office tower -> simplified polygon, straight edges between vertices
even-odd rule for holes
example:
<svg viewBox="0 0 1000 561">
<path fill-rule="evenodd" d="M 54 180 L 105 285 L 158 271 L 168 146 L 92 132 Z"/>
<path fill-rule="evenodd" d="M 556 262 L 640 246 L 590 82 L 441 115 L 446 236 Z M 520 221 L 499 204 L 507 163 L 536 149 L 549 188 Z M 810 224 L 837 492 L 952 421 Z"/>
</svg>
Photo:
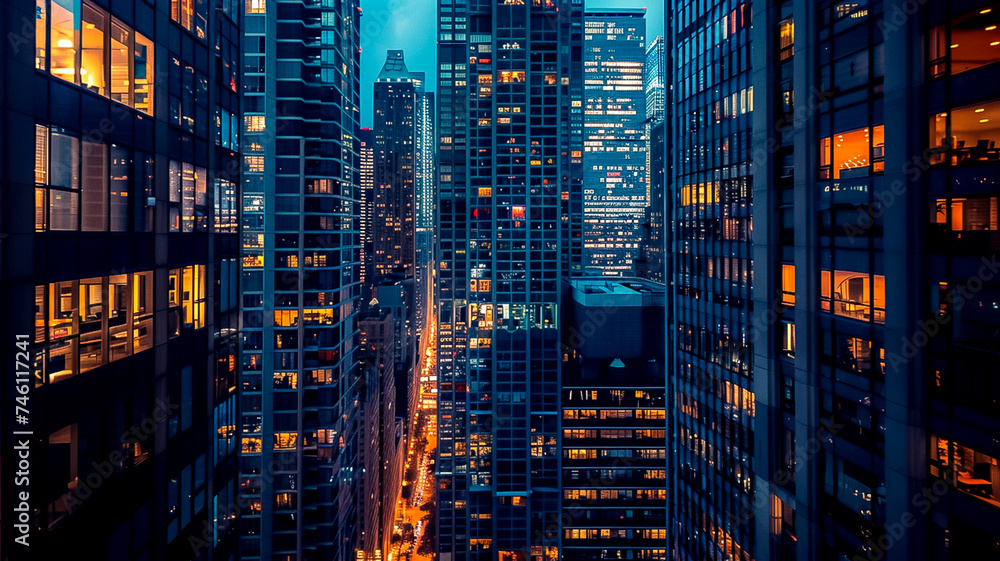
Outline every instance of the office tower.
<svg viewBox="0 0 1000 561">
<path fill-rule="evenodd" d="M 561 390 L 562 514 L 556 527 L 561 526 L 561 558 L 568 560 L 601 559 L 667 559 L 666 441 L 664 325 L 664 285 L 643 280 L 588 277 L 568 281 L 563 310 L 563 337 L 564 351 Z"/>
<path fill-rule="evenodd" d="M 396 389 L 399 407 L 399 415 L 408 417 L 416 402 L 415 392 L 419 392 L 418 374 L 415 370 L 418 360 L 416 356 L 414 316 L 414 280 L 410 278 L 401 278 L 397 275 L 381 276 L 374 288 L 375 298 L 368 303 L 370 307 L 379 307 L 386 310 L 393 316 L 394 328 L 394 354 L 396 373 Z"/>
<path fill-rule="evenodd" d="M 4 349 L 2 398 L 9 411 L 4 415 L 2 500 L 4 557 L 34 559 L 97 557 L 229 559 L 234 554 L 236 505 L 235 362 L 238 315 L 237 241 L 239 172 L 240 13 L 230 2 L 211 10 L 203 3 L 164 2 L 157 11 L 150 5 L 55 0 L 5 1 L 0 19 L 4 38 L 0 151 L 4 154 L 0 251 Z"/>
<path fill-rule="evenodd" d="M 416 205 L 415 244 L 415 321 L 418 346 L 427 324 L 428 312 L 433 306 L 435 223 L 437 172 L 436 157 L 437 141 L 434 122 L 435 105 L 433 92 L 418 92 L 417 101 L 417 117 L 415 141 L 416 151 L 415 198 Z"/>
<path fill-rule="evenodd" d="M 662 120 L 666 117 L 666 105 L 667 55 L 663 36 L 656 36 L 645 51 L 644 82 L 646 106 L 646 119 L 651 122 L 656 122 Z"/>
<path fill-rule="evenodd" d="M 757 106 L 754 116 L 754 303 L 756 399 L 756 519 L 771 518 L 770 528 L 757 527 L 757 559 L 862 559 L 909 560 L 994 558 L 1000 555 L 1000 450 L 996 387 L 987 372 L 994 372 L 999 322 L 995 246 L 1000 97 L 998 82 L 1000 6 L 995 2 L 928 3 L 914 10 L 903 1 L 863 3 L 754 3 L 755 60 L 769 62 L 752 76 Z"/>
<path fill-rule="evenodd" d="M 583 5 L 567 0 L 541 2 L 443 1 L 438 3 L 438 131 L 439 139 L 438 338 L 437 545 L 441 561 L 476 559 L 558 559 L 559 530 L 549 526 L 560 514 L 558 435 L 560 347 L 558 335 L 560 279 L 580 271 L 580 178 L 582 174 L 582 73 Z"/>
<path fill-rule="evenodd" d="M 644 136 L 645 94 L 643 70 L 645 57 L 645 9 L 621 9 L 611 12 L 586 12 L 584 70 L 585 77 L 584 210 L 584 264 L 594 273 L 615 276 L 636 274 L 634 260 L 638 258 L 640 230 L 647 201 L 646 170 L 646 144 Z"/>
<path fill-rule="evenodd" d="M 401 51 L 391 49 L 374 85 L 375 187 L 373 211 L 373 263 L 376 276 L 397 272 L 407 276 L 413 276 L 415 252 L 415 184 L 417 155 L 416 150 L 417 122 L 424 116 L 418 110 L 418 97 L 422 95 L 424 74 L 408 72 Z"/>
<path fill-rule="evenodd" d="M 647 146 L 649 197 L 649 203 L 645 211 L 645 219 L 643 224 L 639 259 L 636 264 L 638 277 L 665 283 L 666 247 L 666 235 L 668 231 L 665 217 L 669 215 L 665 211 L 666 181 L 668 170 L 666 156 L 669 139 L 667 135 L 667 121 L 662 119 L 654 123 L 647 122 L 648 137 Z"/>
<path fill-rule="evenodd" d="M 370 281 L 373 274 L 373 261 L 372 228 L 374 196 L 374 164 L 375 160 L 374 143 L 374 131 L 370 128 L 362 128 L 359 135 L 360 157 L 360 205 L 359 228 L 361 239 L 361 249 L 360 260 L 361 266 L 359 279 L 363 287 Z M 362 294 L 362 299 L 368 295 Z"/>
<path fill-rule="evenodd" d="M 242 351 L 240 480 L 243 487 L 240 548 L 241 559 L 345 559 L 354 557 L 358 540 L 356 501 L 359 425 L 357 400 L 360 375 L 356 361 L 355 299 L 359 297 L 359 115 L 360 87 L 359 8 L 356 1 L 325 3 L 281 0 L 276 2 L 247 2 L 243 43 L 245 75 L 243 272 L 244 334 Z"/>
<path fill-rule="evenodd" d="M 670 70 L 671 114 L 667 192 L 664 198 L 670 222 L 667 344 L 670 444 L 668 456 L 671 558 L 688 560 L 718 557 L 748 560 L 754 558 L 755 544 L 769 536 L 755 534 L 757 528 L 767 528 L 766 517 L 751 515 L 756 484 L 751 469 L 759 459 L 755 454 L 755 406 L 754 373 L 751 369 L 751 230 L 750 226 L 752 171 L 750 166 L 753 95 L 750 70 L 751 50 L 750 5 L 718 1 L 704 3 L 681 0 L 666 5 L 666 38 L 677 51 L 675 64 Z M 755 21 L 754 29 L 765 29 Z"/>
<path fill-rule="evenodd" d="M 398 417 L 395 384 L 395 324 L 392 314 L 377 306 L 364 311 L 359 318 L 360 341 L 358 355 L 367 377 L 363 390 L 364 443 L 359 452 L 359 465 L 363 466 L 363 500 L 359 502 L 359 521 L 363 521 L 365 531 L 362 548 L 366 558 L 377 559 L 387 558 L 394 527 L 395 506 L 401 494 L 402 472 L 405 455 L 403 435 L 403 420 Z"/>
</svg>

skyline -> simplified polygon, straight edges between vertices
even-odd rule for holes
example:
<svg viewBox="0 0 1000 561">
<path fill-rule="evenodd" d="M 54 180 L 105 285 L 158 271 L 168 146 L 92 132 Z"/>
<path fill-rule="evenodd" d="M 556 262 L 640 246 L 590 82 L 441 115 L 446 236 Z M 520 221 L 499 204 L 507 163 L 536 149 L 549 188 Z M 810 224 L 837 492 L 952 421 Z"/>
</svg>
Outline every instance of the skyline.
<svg viewBox="0 0 1000 561">
<path fill-rule="evenodd" d="M 433 93 L 437 88 L 436 79 L 436 41 L 434 36 L 420 31 L 436 28 L 437 3 L 429 0 L 372 0 L 362 4 L 361 35 L 362 58 L 361 79 L 361 100 L 371 100 L 375 81 L 390 50 L 400 50 L 404 52 L 409 70 L 413 72 L 425 72 L 427 76 L 426 90 Z M 663 34 L 664 4 L 655 2 L 647 4 L 644 0 L 587 0 L 586 10 L 596 10 L 630 8 L 646 8 L 646 46 L 657 36 Z M 363 127 L 371 127 L 373 120 L 372 107 L 362 102 L 361 121 Z"/>
</svg>

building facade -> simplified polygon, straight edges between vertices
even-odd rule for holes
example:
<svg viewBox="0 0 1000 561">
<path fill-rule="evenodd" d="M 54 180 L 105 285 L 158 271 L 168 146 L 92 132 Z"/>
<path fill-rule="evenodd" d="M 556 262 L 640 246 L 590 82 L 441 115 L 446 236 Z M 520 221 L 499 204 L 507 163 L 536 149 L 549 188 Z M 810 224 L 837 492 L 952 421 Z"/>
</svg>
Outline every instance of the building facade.
<svg viewBox="0 0 1000 561">
<path fill-rule="evenodd" d="M 650 43 L 646 50 L 644 71 L 643 69 L 646 106 L 646 120 L 652 122 L 657 122 L 666 118 L 667 88 L 668 71 L 667 64 L 667 54 L 663 36 L 658 35 Z"/>
<path fill-rule="evenodd" d="M 1000 478 L 995 386 L 980 374 L 993 369 L 999 320 L 995 258 L 998 143 L 1000 52 L 1000 5 L 994 2 L 907 3 L 895 0 L 864 3 L 762 2 L 753 6 L 755 59 L 765 65 L 752 76 L 758 103 L 754 118 L 754 172 L 755 325 L 766 326 L 753 343 L 757 408 L 756 515 L 771 519 L 770 528 L 757 527 L 758 559 L 951 559 L 996 557 L 1000 548 Z"/>
<path fill-rule="evenodd" d="M 438 332 L 437 483 L 437 549 L 440 561 L 478 559 L 537 560 L 559 558 L 559 529 L 551 525 L 560 515 L 558 435 L 561 350 L 558 333 L 561 278 L 581 271 L 582 93 L 583 5 L 566 0 L 543 2 L 443 1 L 438 3 L 438 153 L 439 161 L 437 267 Z"/>
<path fill-rule="evenodd" d="M 564 351 L 560 401 L 561 415 L 560 447 L 562 458 L 561 558 L 569 560 L 612 559 L 667 559 L 666 446 L 664 300 L 664 285 L 643 280 L 586 277 L 569 280 L 563 308 L 563 339 Z"/>
<path fill-rule="evenodd" d="M 370 128 L 362 128 L 359 135 L 360 157 L 360 218 L 359 230 L 361 238 L 361 251 L 360 256 L 361 270 L 360 281 L 364 288 L 373 276 L 373 247 L 372 240 L 374 193 L 374 167 L 375 161 L 374 138 L 374 131 Z M 362 295 L 362 299 L 367 297 L 366 293 Z"/>
<path fill-rule="evenodd" d="M 424 74 L 408 72 L 401 51 L 388 51 L 386 61 L 374 85 L 375 185 L 372 226 L 373 240 L 373 269 L 376 277 L 392 273 L 414 276 L 416 214 L 417 134 L 417 123 L 423 119 L 423 113 L 418 110 L 418 98 L 422 98 Z"/>
<path fill-rule="evenodd" d="M 752 176 L 751 149 L 753 94 L 751 79 L 751 17 L 750 4 L 726 1 L 704 3 L 679 0 L 666 4 L 666 41 L 676 49 L 674 66 L 670 70 L 670 134 L 673 145 L 665 144 L 668 160 L 664 211 L 670 225 L 668 247 L 667 341 L 668 373 L 669 456 L 670 558 L 681 560 L 716 558 L 752 560 L 759 538 L 756 530 L 767 518 L 753 517 L 755 483 L 752 471 L 756 450 L 754 373 L 751 367 L 751 244 Z"/>
<path fill-rule="evenodd" d="M 240 558 L 245 559 L 348 559 L 360 545 L 357 508 L 359 439 L 362 426 L 357 402 L 360 375 L 355 354 L 357 342 L 355 302 L 360 295 L 360 264 L 359 199 L 360 13 L 357 2 L 266 1 L 244 3 L 245 112 L 244 131 L 243 315 L 240 477 L 244 507 L 240 517 Z"/>
<path fill-rule="evenodd" d="M 584 265 L 601 274 L 613 276 L 635 275 L 635 261 L 639 256 L 641 224 L 648 201 L 646 179 L 645 108 L 646 104 L 643 72 L 645 57 L 645 9 L 621 9 L 611 12 L 587 12 L 585 19 L 585 50 L 584 63 L 585 85 L 584 116 L 585 124 L 584 159 Z"/>
<path fill-rule="evenodd" d="M 151 559 L 229 559 L 236 553 L 236 367 L 239 319 L 238 237 L 241 10 L 236 2 L 221 2 L 215 9 L 183 2 L 101 2 L 54 0 L 4 2 L 0 23 L 4 37 L 0 70 L 3 74 L 0 149 L 4 157 L 0 249 L 4 353 L 2 396 L 11 413 L 5 414 L 2 458 L 3 554 L 12 559 L 78 558 L 82 543 L 94 558 Z"/>
</svg>

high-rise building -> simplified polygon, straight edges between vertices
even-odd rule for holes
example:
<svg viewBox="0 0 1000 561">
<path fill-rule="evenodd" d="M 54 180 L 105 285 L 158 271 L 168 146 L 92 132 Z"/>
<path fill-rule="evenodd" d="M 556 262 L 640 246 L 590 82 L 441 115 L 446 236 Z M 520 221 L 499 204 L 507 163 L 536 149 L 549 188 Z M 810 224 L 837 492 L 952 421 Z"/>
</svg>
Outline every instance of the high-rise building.
<svg viewBox="0 0 1000 561">
<path fill-rule="evenodd" d="M 414 275 L 416 211 L 415 187 L 417 156 L 416 144 L 417 124 L 425 116 L 418 109 L 418 97 L 422 97 L 424 73 L 409 73 L 403 58 L 403 51 L 393 50 L 387 52 L 387 59 L 374 85 L 375 185 L 372 223 L 373 245 L 373 266 L 376 277 L 394 272 L 409 276 Z"/>
<path fill-rule="evenodd" d="M 561 526 L 560 558 L 568 560 L 612 559 L 667 559 L 666 441 L 664 323 L 664 285 L 644 280 L 619 278 L 611 280 L 596 276 L 571 279 L 565 291 L 562 324 L 564 351 L 561 384 L 561 431 L 559 442 L 562 458 L 562 514 L 556 527 Z"/>
<path fill-rule="evenodd" d="M 373 275 L 373 262 L 372 227 L 374 199 L 374 165 L 375 161 L 374 140 L 374 131 L 370 128 L 362 128 L 359 135 L 360 157 L 360 203 L 359 228 L 361 239 L 361 247 L 360 260 L 361 266 L 359 279 L 363 287 L 368 285 Z M 368 294 L 362 294 L 362 299 L 368 297 Z"/>
<path fill-rule="evenodd" d="M 437 141 L 434 117 L 435 113 L 434 92 L 418 92 L 417 105 L 417 119 L 415 141 L 417 158 L 416 163 L 415 188 L 416 196 L 415 283 L 415 315 L 416 335 L 419 340 L 427 325 L 428 311 L 433 309 L 434 260 L 437 171 L 436 159 Z"/>
<path fill-rule="evenodd" d="M 668 124 L 664 119 L 653 123 L 647 121 L 648 141 L 648 162 L 649 204 L 646 209 L 641 238 L 640 256 L 636 263 L 637 275 L 642 278 L 664 283 L 666 271 L 666 240 L 668 229 L 666 218 L 670 214 L 665 210 L 666 181 L 669 170 L 667 163 Z"/>
<path fill-rule="evenodd" d="M 5 405 L 2 457 L 2 554 L 12 559 L 105 558 L 152 559 L 230 559 L 236 553 L 236 369 L 239 317 L 238 237 L 241 10 L 237 3 L 170 2 L 102 2 L 55 0 L 7 0 L 0 20 L 4 43 L 0 57 L 3 188 L 0 192 L 0 285 L 4 348 L 2 401 Z"/>
<path fill-rule="evenodd" d="M 635 275 L 635 261 L 638 257 L 640 230 L 647 204 L 645 120 L 646 103 L 643 71 L 645 58 L 645 8 L 639 9 L 621 9 L 609 12 L 586 12 L 584 38 L 585 114 L 583 225 L 584 247 L 584 266 L 595 272 L 612 276 Z"/>
<path fill-rule="evenodd" d="M 679 0 L 666 4 L 666 38 L 676 50 L 676 64 L 669 69 L 671 103 L 666 173 L 665 216 L 670 227 L 667 254 L 670 277 L 667 296 L 667 385 L 670 444 L 668 457 L 671 559 L 688 560 L 712 558 L 754 559 L 755 544 L 768 539 L 766 517 L 748 515 L 754 507 L 756 449 L 754 372 L 751 368 L 751 234 L 763 226 L 751 229 L 753 170 L 750 164 L 753 98 L 750 69 L 751 29 L 767 29 L 757 23 L 751 28 L 750 4 L 725 1 L 696 2 Z"/>
<path fill-rule="evenodd" d="M 395 322 L 391 313 L 375 305 L 364 312 L 359 319 L 360 342 L 358 356 L 366 374 L 366 382 L 362 387 L 362 409 L 364 442 L 361 448 L 359 465 L 363 465 L 363 500 L 359 501 L 359 521 L 364 523 L 362 546 L 366 559 L 383 559 L 389 556 L 393 532 L 396 503 L 401 494 L 405 453 L 403 436 L 404 420 L 399 417 L 395 385 Z"/>
<path fill-rule="evenodd" d="M 663 36 L 656 36 L 646 50 L 644 72 L 644 84 L 646 104 L 646 120 L 652 122 L 657 122 L 665 119 L 666 115 L 667 61 L 666 51 Z"/>
<path fill-rule="evenodd" d="M 359 5 L 355 0 L 333 3 L 280 0 L 245 3 L 244 65 L 245 69 L 243 273 L 244 334 L 242 347 L 240 476 L 243 508 L 240 519 L 240 558 L 245 559 L 349 559 L 361 545 L 356 503 L 359 441 L 363 427 L 358 408 L 360 372 L 354 352 L 357 342 L 355 301 L 360 295 L 359 175 L 360 89 Z"/>
<path fill-rule="evenodd" d="M 996 255 L 1000 98 L 1000 5 L 995 2 L 933 2 L 914 7 L 900 0 L 861 3 L 760 2 L 753 5 L 754 61 L 767 61 L 748 84 L 754 88 L 754 327 L 756 519 L 772 521 L 757 531 L 756 559 L 859 559 L 912 560 L 1000 557 L 1000 419 L 993 376 L 1000 323 Z"/>
<path fill-rule="evenodd" d="M 560 279 L 580 271 L 580 251 L 583 103 L 583 4 L 574 1 L 516 2 L 445 0 L 438 3 L 438 103 L 439 177 L 437 271 L 438 322 L 437 491 L 437 547 L 441 561 L 478 559 L 537 560 L 559 558 L 559 529 L 551 527 L 561 511 L 558 439 L 561 350 L 559 338 Z"/>
</svg>

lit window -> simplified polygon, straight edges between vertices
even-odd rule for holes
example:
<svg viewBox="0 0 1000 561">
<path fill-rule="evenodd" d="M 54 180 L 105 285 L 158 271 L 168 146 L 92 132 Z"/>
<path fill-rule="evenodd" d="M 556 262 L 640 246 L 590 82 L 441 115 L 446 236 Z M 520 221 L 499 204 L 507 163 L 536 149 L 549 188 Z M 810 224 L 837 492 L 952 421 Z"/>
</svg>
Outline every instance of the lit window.
<svg viewBox="0 0 1000 561">
<path fill-rule="evenodd" d="M 880 125 L 870 128 L 864 128 L 835 134 L 820 140 L 820 179 L 830 179 L 864 177 L 884 171 L 884 126 Z"/>
<path fill-rule="evenodd" d="M 782 296 L 782 304 L 790 306 L 794 306 L 795 302 L 795 266 L 788 264 L 782 264 L 782 274 L 781 278 Z"/>
<path fill-rule="evenodd" d="M 266 0 L 246 0 L 246 5 L 245 10 L 246 14 L 264 14 L 266 9 Z"/>
<path fill-rule="evenodd" d="M 941 164 L 947 162 L 951 165 L 976 165 L 986 162 L 1000 161 L 1000 128 L 996 128 L 1000 120 L 1000 99 L 988 102 L 956 108 L 949 112 L 936 114 L 930 118 L 931 152 L 931 164 Z"/>
</svg>

